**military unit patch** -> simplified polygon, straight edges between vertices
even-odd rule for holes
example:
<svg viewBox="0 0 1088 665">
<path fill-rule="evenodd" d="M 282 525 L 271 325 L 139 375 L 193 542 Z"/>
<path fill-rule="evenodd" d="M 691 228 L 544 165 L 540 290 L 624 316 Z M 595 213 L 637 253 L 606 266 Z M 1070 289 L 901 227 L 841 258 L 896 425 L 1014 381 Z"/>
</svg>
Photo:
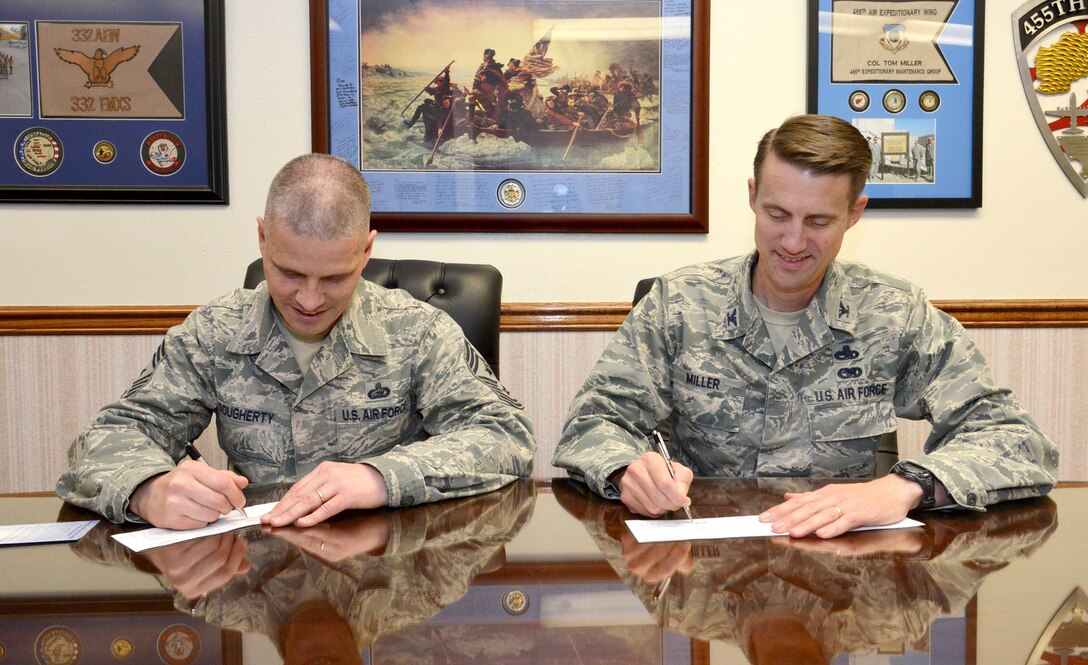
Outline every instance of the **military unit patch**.
<svg viewBox="0 0 1088 665">
<path fill-rule="evenodd" d="M 1088 126 L 1088 8 L 1085 3 L 1068 0 L 1054 0 L 1042 3 L 1033 0 L 1019 7 L 1013 15 L 1014 42 L 1021 80 L 1033 117 L 1052 155 L 1065 175 L 1083 197 L 1088 198 L 1088 135 L 1082 127 Z M 1085 101 L 1078 103 L 1078 90 Z"/>
</svg>

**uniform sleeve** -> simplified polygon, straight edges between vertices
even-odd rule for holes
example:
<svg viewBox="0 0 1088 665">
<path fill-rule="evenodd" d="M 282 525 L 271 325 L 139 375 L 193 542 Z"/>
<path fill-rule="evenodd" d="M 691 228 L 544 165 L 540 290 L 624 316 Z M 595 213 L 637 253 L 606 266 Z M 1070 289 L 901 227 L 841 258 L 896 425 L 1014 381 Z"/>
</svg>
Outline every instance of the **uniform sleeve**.
<svg viewBox="0 0 1088 665">
<path fill-rule="evenodd" d="M 909 460 L 931 471 L 944 485 L 957 505 L 980 510 L 991 504 L 1011 499 L 1044 495 L 1053 487 L 1058 463 L 1058 448 L 1040 430 L 1009 389 L 997 386 L 983 357 L 956 320 L 929 304 L 919 291 L 902 341 L 904 357 L 897 379 L 895 402 L 898 416 L 906 418 L 928 420 L 934 427 L 924 446 L 924 456 Z"/>
<path fill-rule="evenodd" d="M 522 406 L 497 379 L 486 362 L 465 338 L 460 328 L 444 313 L 438 312 L 422 336 L 417 365 L 413 374 L 413 388 L 428 438 L 402 446 L 364 461 L 379 470 L 387 482 L 390 506 L 403 506 L 489 492 L 520 478 L 531 477 L 536 444 L 530 422 Z"/>
<path fill-rule="evenodd" d="M 608 498 L 619 498 L 618 489 L 607 479 L 613 472 L 630 464 L 650 448 L 647 435 L 672 412 L 672 393 L 665 310 L 665 282 L 659 278 L 649 292 L 631 312 L 614 336 L 573 401 L 552 464 L 568 471 L 572 477 L 585 483 L 594 491 Z"/>
<path fill-rule="evenodd" d="M 68 502 L 97 512 L 113 522 L 143 521 L 128 511 L 129 497 L 139 484 L 151 477 L 172 470 L 183 455 L 184 444 L 198 437 L 208 424 L 214 407 L 213 391 L 210 385 L 211 363 L 197 341 L 198 313 L 194 312 L 182 325 L 171 329 L 145 369 L 129 390 L 116 401 L 103 408 L 73 442 L 68 452 L 69 467 L 59 479 L 56 490 L 57 496 Z"/>
</svg>

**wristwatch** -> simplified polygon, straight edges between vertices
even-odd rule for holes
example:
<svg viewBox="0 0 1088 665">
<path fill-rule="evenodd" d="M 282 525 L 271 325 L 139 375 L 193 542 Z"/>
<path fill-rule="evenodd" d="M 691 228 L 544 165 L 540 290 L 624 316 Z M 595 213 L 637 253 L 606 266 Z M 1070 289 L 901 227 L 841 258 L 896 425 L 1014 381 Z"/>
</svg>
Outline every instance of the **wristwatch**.
<svg viewBox="0 0 1088 665">
<path fill-rule="evenodd" d="M 891 469 L 892 473 L 917 484 L 922 488 L 923 494 L 918 507 L 920 509 L 928 509 L 933 507 L 936 501 L 935 492 L 935 480 L 933 474 L 925 468 L 909 462 L 900 462 Z"/>
</svg>

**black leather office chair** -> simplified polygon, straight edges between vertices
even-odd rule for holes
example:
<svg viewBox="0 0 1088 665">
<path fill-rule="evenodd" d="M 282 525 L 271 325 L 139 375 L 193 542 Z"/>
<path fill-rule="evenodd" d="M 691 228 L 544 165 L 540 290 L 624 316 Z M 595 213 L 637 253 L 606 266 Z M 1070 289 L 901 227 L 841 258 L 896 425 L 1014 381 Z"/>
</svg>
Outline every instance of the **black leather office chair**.
<svg viewBox="0 0 1088 665">
<path fill-rule="evenodd" d="M 371 258 L 362 272 L 366 280 L 383 287 L 404 289 L 415 298 L 447 312 L 463 330 L 466 337 L 487 361 L 495 375 L 499 376 L 499 352 L 500 340 L 499 325 L 502 283 L 502 274 L 492 265 L 447 263 L 421 260 L 395 260 Z M 244 282 L 244 288 L 254 289 L 264 278 L 262 259 L 257 259 L 248 266 Z"/>
<path fill-rule="evenodd" d="M 886 475 L 898 460 L 898 446 L 896 430 L 881 435 L 876 456 L 876 466 L 875 477 L 881 477 Z M 657 278 L 646 278 L 639 281 L 636 286 L 632 303 L 632 307 L 638 303 L 649 291 Z"/>
</svg>

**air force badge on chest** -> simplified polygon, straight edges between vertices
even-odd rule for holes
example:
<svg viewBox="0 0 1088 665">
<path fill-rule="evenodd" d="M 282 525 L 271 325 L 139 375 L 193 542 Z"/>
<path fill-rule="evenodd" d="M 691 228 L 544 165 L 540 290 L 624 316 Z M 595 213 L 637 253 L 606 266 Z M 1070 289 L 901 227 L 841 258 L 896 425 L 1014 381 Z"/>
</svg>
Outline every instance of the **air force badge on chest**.
<svg viewBox="0 0 1088 665">
<path fill-rule="evenodd" d="M 872 366 L 860 349 L 857 342 L 848 342 L 834 345 L 823 359 L 822 377 L 804 393 L 804 400 L 809 403 L 817 404 L 826 403 L 851 403 L 876 401 L 892 398 L 894 383 L 872 375 Z"/>
<path fill-rule="evenodd" d="M 1047 2 L 1031 0 L 1018 8 L 1013 14 L 1014 41 L 1021 81 L 1036 123 L 1052 155 L 1066 176 L 1082 196 L 1088 198 L 1088 134 L 1084 129 L 1088 124 L 1088 88 L 1085 84 L 1088 77 L 1088 3 L 1081 0 L 1051 0 Z"/>
<path fill-rule="evenodd" d="M 334 420 L 338 423 L 357 423 L 388 420 L 402 415 L 406 409 L 403 390 L 396 388 L 388 381 L 375 381 L 366 383 L 364 388 L 365 399 L 362 404 L 340 406 L 334 409 Z"/>
</svg>

